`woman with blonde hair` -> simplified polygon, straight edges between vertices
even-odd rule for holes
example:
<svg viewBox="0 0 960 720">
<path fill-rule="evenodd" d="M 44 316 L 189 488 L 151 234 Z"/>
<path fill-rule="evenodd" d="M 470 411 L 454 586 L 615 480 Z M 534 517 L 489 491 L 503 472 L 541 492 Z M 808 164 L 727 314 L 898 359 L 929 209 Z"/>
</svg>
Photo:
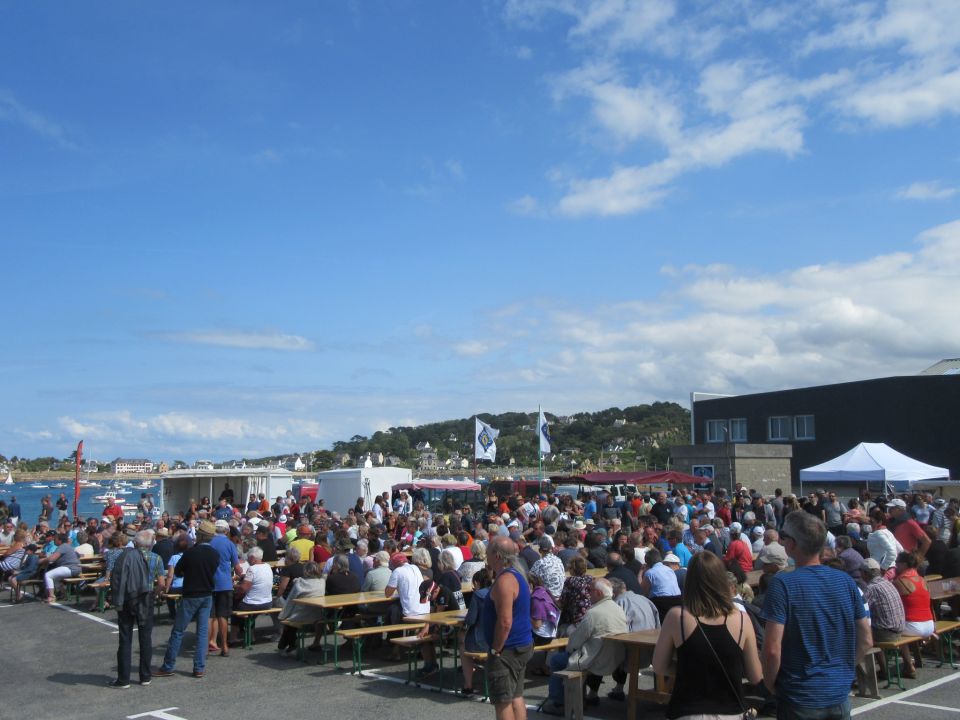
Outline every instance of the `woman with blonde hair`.
<svg viewBox="0 0 960 720">
<path fill-rule="evenodd" d="M 762 671 L 753 628 L 749 618 L 734 606 L 724 563 L 712 553 L 704 552 L 694 556 L 689 565 L 683 593 L 683 606 L 668 610 L 654 652 L 653 665 L 656 673 L 674 677 L 675 683 L 665 716 L 670 719 L 697 717 L 709 717 L 721 720 L 740 718 L 747 710 L 742 685 L 743 676 L 756 685 L 762 680 Z"/>
</svg>

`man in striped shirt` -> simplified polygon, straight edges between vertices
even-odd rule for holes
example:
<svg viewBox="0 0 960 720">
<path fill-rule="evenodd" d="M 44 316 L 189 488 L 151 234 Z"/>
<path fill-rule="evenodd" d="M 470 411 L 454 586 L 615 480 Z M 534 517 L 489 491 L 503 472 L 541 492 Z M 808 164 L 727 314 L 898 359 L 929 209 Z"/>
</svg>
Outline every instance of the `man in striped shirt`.
<svg viewBox="0 0 960 720">
<path fill-rule="evenodd" d="M 793 512 L 786 517 L 780 536 L 783 546 L 796 565 L 794 573 L 778 573 L 771 578 L 761 614 L 767 620 L 761 659 L 765 686 L 778 697 L 777 720 L 847 720 L 850 716 L 849 689 L 855 677 L 855 670 L 872 644 L 870 621 L 858 588 L 851 577 L 844 572 L 820 565 L 820 557 L 826 538 L 826 528 L 822 520 L 809 513 Z"/>
</svg>

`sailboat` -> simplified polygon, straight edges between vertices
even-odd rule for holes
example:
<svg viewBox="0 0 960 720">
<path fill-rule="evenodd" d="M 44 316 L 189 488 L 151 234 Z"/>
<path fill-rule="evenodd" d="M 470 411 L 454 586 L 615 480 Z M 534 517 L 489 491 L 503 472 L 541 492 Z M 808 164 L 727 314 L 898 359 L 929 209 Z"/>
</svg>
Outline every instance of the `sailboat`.
<svg viewBox="0 0 960 720">
<path fill-rule="evenodd" d="M 7 473 L 6 478 L 3 484 L 6 485 L 13 485 L 14 483 L 11 474 L 9 470 L 7 470 Z"/>
</svg>

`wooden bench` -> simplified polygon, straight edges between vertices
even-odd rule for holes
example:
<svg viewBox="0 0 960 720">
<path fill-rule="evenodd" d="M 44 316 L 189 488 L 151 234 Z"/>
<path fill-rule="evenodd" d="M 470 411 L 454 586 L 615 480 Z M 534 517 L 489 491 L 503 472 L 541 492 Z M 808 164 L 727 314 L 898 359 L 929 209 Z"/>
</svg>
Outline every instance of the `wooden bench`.
<svg viewBox="0 0 960 720">
<path fill-rule="evenodd" d="M 408 630 L 420 630 L 427 624 L 423 623 L 404 623 L 395 625 L 383 625 L 342 629 L 337 630 L 335 634 L 353 642 L 353 665 L 351 674 L 362 675 L 362 653 L 364 640 L 368 637 L 375 636 L 380 636 L 385 633 L 398 632 L 404 633 Z"/>
<path fill-rule="evenodd" d="M 428 643 L 432 644 L 438 641 L 440 637 L 439 634 L 430 634 L 422 638 L 414 635 L 390 638 L 390 642 L 395 645 L 406 650 L 407 656 L 407 677 L 406 684 L 410 684 L 412 679 L 418 688 L 420 686 L 415 677 L 416 655 L 421 646 Z"/>
<path fill-rule="evenodd" d="M 938 620 L 935 624 L 935 633 L 938 638 L 938 647 L 939 663 L 937 667 L 941 667 L 947 662 L 945 658 L 944 648 L 946 645 L 949 661 L 949 666 L 953 669 L 959 668 L 954 658 L 953 637 L 954 633 L 960 630 L 960 621 L 946 620 Z"/>
<path fill-rule="evenodd" d="M 565 720 L 583 720 L 583 703 L 585 671 L 565 669 L 552 674 L 563 679 L 564 699 L 564 714 Z M 548 697 L 544 702 L 550 701 Z"/>
<path fill-rule="evenodd" d="M 882 656 L 882 651 L 876 647 L 872 647 L 867 651 L 862 664 L 857 666 L 856 670 L 857 688 L 857 696 L 875 699 L 880 698 L 877 668 L 878 656 Z"/>
<path fill-rule="evenodd" d="M 896 676 L 896 684 L 899 689 L 904 690 L 906 689 L 903 684 L 900 666 L 901 662 L 900 654 L 902 649 L 921 642 L 924 640 L 918 636 L 902 635 L 899 639 L 890 641 L 877 642 L 874 646 L 882 652 L 887 676 L 887 682 L 883 689 L 890 688 L 893 683 L 892 674 L 890 670 L 890 664 L 891 654 L 893 658 Z"/>
<path fill-rule="evenodd" d="M 253 643 L 254 629 L 256 618 L 260 616 L 276 616 L 281 612 L 282 608 L 269 608 L 260 610 L 248 610 L 234 611 L 232 615 L 241 619 L 243 628 L 243 648 L 247 649 L 251 648 Z"/>
<path fill-rule="evenodd" d="M 21 581 L 18 585 L 20 597 L 22 599 L 23 592 L 29 587 L 34 587 L 37 589 L 34 593 L 35 597 L 39 590 L 43 587 L 44 583 L 41 578 L 32 578 Z M 10 586 L 9 588 L 10 594 L 10 601 L 13 602 L 19 598 L 15 597 L 14 587 Z"/>
</svg>

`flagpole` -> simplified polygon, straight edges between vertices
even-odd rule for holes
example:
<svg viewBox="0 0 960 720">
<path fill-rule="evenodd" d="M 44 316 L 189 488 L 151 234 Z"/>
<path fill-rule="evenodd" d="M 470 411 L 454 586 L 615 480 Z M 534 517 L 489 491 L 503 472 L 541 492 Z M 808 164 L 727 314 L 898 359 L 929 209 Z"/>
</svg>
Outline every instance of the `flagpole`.
<svg viewBox="0 0 960 720">
<path fill-rule="evenodd" d="M 477 439 L 476 424 L 477 416 L 475 415 L 474 429 L 473 436 L 473 456 L 473 481 L 476 482 L 477 478 L 477 464 L 476 447 Z"/>
<path fill-rule="evenodd" d="M 540 427 L 540 419 L 542 412 L 541 406 L 539 404 L 536 424 L 537 430 L 537 445 L 538 465 L 539 485 L 538 489 L 542 492 L 543 477 L 542 460 L 542 453 L 540 449 L 541 443 L 541 435 L 543 431 L 542 427 Z"/>
</svg>

